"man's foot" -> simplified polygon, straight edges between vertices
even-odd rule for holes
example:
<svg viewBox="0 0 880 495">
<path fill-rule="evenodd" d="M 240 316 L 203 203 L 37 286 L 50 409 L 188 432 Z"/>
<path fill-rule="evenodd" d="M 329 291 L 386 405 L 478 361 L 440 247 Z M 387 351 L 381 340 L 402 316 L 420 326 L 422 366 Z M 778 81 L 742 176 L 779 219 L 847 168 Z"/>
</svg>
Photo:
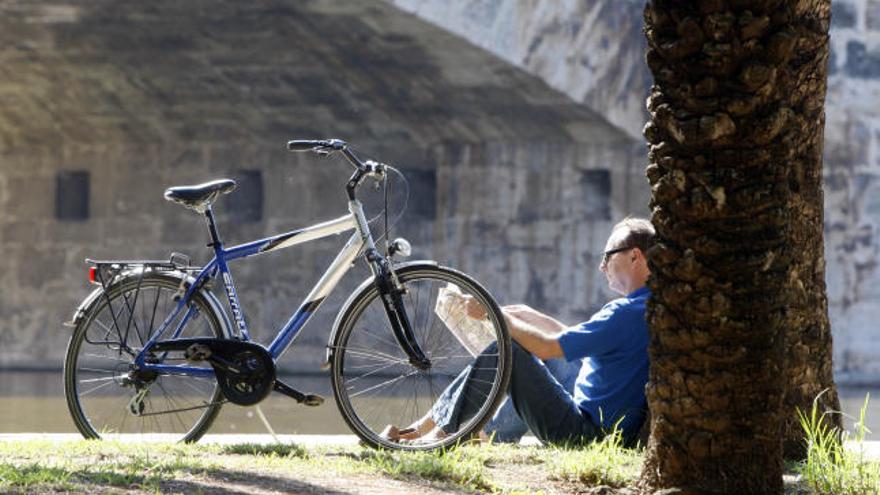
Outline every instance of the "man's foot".
<svg viewBox="0 0 880 495">
<path fill-rule="evenodd" d="M 410 440 L 418 438 L 420 436 L 415 428 L 406 428 L 400 429 L 393 425 L 387 425 L 380 434 L 381 438 L 397 443 L 401 442 L 403 440 Z"/>
<path fill-rule="evenodd" d="M 386 426 L 380 434 L 381 437 L 392 442 L 399 443 L 402 441 L 411 441 L 419 439 L 435 430 L 443 431 L 437 427 L 429 414 L 419 420 L 408 427 L 402 429 L 392 425 Z"/>
</svg>

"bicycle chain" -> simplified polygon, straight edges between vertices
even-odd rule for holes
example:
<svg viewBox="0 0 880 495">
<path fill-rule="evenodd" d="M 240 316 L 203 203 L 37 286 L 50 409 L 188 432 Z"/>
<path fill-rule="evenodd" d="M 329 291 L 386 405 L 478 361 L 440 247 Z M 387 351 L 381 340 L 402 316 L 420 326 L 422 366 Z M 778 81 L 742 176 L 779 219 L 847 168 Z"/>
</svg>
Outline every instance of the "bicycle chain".
<svg viewBox="0 0 880 495">
<path fill-rule="evenodd" d="M 221 400 L 213 402 L 198 406 L 194 406 L 185 408 L 173 409 L 163 411 L 144 413 L 137 415 L 137 417 L 144 417 L 151 416 L 181 412 L 199 409 L 203 409 L 209 407 L 217 405 L 221 405 L 230 402 L 226 399 Z"/>
</svg>

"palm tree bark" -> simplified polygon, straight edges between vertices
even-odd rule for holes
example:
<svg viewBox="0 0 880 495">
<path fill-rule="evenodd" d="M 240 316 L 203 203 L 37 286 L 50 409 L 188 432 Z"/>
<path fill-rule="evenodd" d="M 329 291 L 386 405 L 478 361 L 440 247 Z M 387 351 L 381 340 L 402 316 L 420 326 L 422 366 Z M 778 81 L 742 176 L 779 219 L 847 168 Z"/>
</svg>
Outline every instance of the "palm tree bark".
<svg viewBox="0 0 880 495">
<path fill-rule="evenodd" d="M 809 411 L 813 400 L 819 397 L 820 411 L 841 411 L 836 386 L 833 379 L 831 330 L 829 322 L 825 282 L 823 193 L 822 184 L 822 160 L 824 137 L 824 102 L 827 78 L 828 42 L 827 33 L 807 31 L 797 47 L 799 54 L 790 61 L 789 68 L 798 79 L 796 93 L 792 95 L 793 107 L 801 109 L 800 114 L 806 124 L 797 142 L 797 152 L 789 179 L 793 194 L 789 207 L 792 215 L 789 242 L 797 248 L 789 289 L 794 292 L 794 299 L 788 313 L 788 324 L 785 335 L 786 363 L 784 374 L 786 387 L 783 406 L 783 449 L 785 458 L 801 460 L 807 457 L 803 431 L 797 419 L 796 410 Z M 812 24 L 826 27 L 830 20 L 830 1 L 809 3 Z M 841 428 L 841 415 L 835 414 L 826 416 L 834 427 Z"/>
<path fill-rule="evenodd" d="M 658 243 L 650 252 L 652 297 L 648 309 L 651 369 L 647 393 L 652 416 L 652 431 L 640 484 L 644 492 L 675 487 L 686 493 L 782 493 L 783 428 L 789 413 L 785 408 L 788 369 L 804 368 L 817 342 L 827 338 L 827 310 L 819 307 L 824 299 L 821 228 L 821 150 L 829 1 L 741 0 L 648 0 L 645 12 L 648 63 L 655 80 L 648 103 L 651 119 L 645 130 L 650 148 L 647 174 L 652 187 L 652 220 L 658 232 Z M 788 367 L 786 337 L 808 349 Z M 804 257 L 806 249 L 819 251 Z"/>
</svg>

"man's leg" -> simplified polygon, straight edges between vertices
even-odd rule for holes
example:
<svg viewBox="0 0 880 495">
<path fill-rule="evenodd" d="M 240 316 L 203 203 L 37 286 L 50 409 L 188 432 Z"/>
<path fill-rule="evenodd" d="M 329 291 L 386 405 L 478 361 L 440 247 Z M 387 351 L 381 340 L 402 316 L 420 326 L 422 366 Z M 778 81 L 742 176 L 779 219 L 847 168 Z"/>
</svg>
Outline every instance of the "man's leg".
<svg viewBox="0 0 880 495">
<path fill-rule="evenodd" d="M 508 397 L 483 429 L 484 433 L 495 442 L 506 443 L 518 443 L 529 428 L 518 415 L 510 398 Z M 573 395 L 574 385 L 583 360 L 568 361 L 560 358 L 543 361 L 544 365 L 550 373 L 563 387 L 568 393 Z"/>
<path fill-rule="evenodd" d="M 575 402 L 572 394 L 560 382 L 555 379 L 541 361 L 514 342 L 513 349 L 514 358 L 509 393 L 509 398 L 518 414 L 536 436 L 544 443 L 565 444 L 584 444 L 602 436 L 601 430 L 595 426 L 590 416 L 581 410 Z"/>
<path fill-rule="evenodd" d="M 512 402 L 508 397 L 503 402 L 492 418 L 483 426 L 483 432 L 496 443 L 517 443 L 528 430 L 527 426 L 517 414 Z"/>
<path fill-rule="evenodd" d="M 485 398 L 490 393 L 498 368 L 498 352 L 497 343 L 493 342 L 476 357 L 473 363 L 464 369 L 446 388 L 432 408 L 430 415 L 436 425 L 446 432 L 454 432 L 460 430 L 460 425 L 471 419 L 485 402 Z"/>
<path fill-rule="evenodd" d="M 600 430 L 593 425 L 590 417 L 579 409 L 573 398 L 550 373 L 541 361 L 514 342 L 512 368 L 509 396 L 517 413 L 540 440 L 547 443 L 586 443 L 600 436 Z M 473 399 L 487 395 L 497 366 L 497 347 L 493 343 L 477 358 L 473 365 L 460 374 L 446 390 L 432 410 L 432 417 L 437 426 L 448 432 L 457 431 L 462 423 L 470 419 L 484 402 Z"/>
</svg>

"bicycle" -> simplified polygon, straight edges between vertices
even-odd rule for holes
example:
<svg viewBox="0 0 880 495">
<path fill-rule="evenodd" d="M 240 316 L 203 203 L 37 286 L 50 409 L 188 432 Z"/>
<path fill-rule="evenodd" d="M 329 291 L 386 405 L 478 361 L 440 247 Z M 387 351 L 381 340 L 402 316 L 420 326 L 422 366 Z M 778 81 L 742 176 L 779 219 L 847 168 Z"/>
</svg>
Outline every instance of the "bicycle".
<svg viewBox="0 0 880 495">
<path fill-rule="evenodd" d="M 385 255 L 378 250 L 356 191 L 366 178 L 384 184 L 390 171 L 403 176 L 396 168 L 371 160 L 363 161 L 344 140 L 290 140 L 288 150 L 322 155 L 341 154 L 356 169 L 346 184 L 348 214 L 329 221 L 225 249 L 215 221 L 212 204 L 220 195 L 234 191 L 236 183 L 226 178 L 194 186 L 174 187 L 165 190 L 165 198 L 205 216 L 214 256 L 204 267 L 192 266 L 187 256 L 173 252 L 168 260 L 87 260 L 90 282 L 99 286 L 79 305 L 68 325 L 74 328 L 66 353 L 64 369 L 65 397 L 74 422 L 84 437 L 96 439 L 126 435 L 143 438 L 195 442 L 208 430 L 223 404 L 255 405 L 274 390 L 308 406 L 320 406 L 324 398 L 294 389 L 276 377 L 276 361 L 291 347 L 297 335 L 359 256 L 368 264 L 372 274 L 351 295 L 338 312 L 329 337 L 325 357 L 330 366 L 332 389 L 339 410 L 351 430 L 368 446 L 412 450 L 446 448 L 474 435 L 499 405 L 510 377 L 511 345 L 505 322 L 493 297 L 471 277 L 431 261 L 400 261 L 395 258 L 409 256 L 409 243 L 403 239 L 386 240 Z M 266 253 L 349 231 L 354 231 L 335 259 L 267 348 L 252 341 L 227 262 Z M 386 424 L 406 424 L 416 421 L 460 372 L 467 369 L 475 350 L 467 348 L 457 324 L 440 319 L 437 300 L 451 287 L 470 297 L 487 314 L 482 324 L 498 347 L 490 392 L 483 397 L 479 411 L 446 437 L 420 443 L 400 443 L 381 435 Z M 228 307 L 224 307 L 210 289 L 215 278 L 223 283 Z M 388 234 L 386 192 L 385 229 Z"/>
</svg>

